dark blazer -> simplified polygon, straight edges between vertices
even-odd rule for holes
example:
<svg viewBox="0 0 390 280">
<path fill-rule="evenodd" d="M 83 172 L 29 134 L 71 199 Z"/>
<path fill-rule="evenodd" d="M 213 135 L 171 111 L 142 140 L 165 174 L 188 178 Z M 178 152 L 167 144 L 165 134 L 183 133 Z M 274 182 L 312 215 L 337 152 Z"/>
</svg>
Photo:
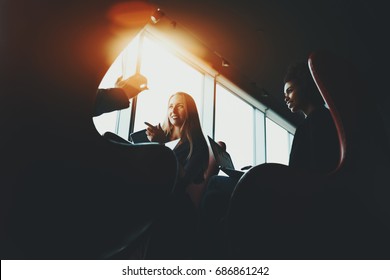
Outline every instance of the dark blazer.
<svg viewBox="0 0 390 280">
<path fill-rule="evenodd" d="M 184 175 L 179 181 L 179 187 L 184 188 L 191 183 L 200 183 L 204 181 L 204 173 L 207 167 L 209 156 L 208 151 L 208 147 L 203 145 L 199 141 L 194 141 L 193 151 L 191 157 L 187 159 L 190 149 L 189 141 L 184 140 L 184 142 L 179 145 L 173 150 L 178 160 L 178 162 L 184 170 Z"/>
<path fill-rule="evenodd" d="M 294 138 L 290 155 L 289 164 L 290 166 L 316 172 L 326 173 L 334 170 L 337 166 L 340 155 L 337 133 L 333 120 L 328 109 L 324 107 L 323 108 L 315 110 L 307 116 L 303 122 L 297 129 Z"/>
</svg>

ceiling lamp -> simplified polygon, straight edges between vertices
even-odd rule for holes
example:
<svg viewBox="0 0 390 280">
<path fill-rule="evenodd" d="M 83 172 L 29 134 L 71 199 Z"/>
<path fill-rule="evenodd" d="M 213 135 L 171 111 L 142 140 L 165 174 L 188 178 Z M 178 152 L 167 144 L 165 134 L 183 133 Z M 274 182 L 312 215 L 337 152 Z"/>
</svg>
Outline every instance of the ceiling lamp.
<svg viewBox="0 0 390 280">
<path fill-rule="evenodd" d="M 151 14 L 151 21 L 155 24 L 165 15 L 164 12 L 163 12 L 158 8 L 153 14 L 152 16 Z"/>
<path fill-rule="evenodd" d="M 230 65 L 230 64 L 227 60 L 222 58 L 222 67 L 229 67 Z"/>
</svg>

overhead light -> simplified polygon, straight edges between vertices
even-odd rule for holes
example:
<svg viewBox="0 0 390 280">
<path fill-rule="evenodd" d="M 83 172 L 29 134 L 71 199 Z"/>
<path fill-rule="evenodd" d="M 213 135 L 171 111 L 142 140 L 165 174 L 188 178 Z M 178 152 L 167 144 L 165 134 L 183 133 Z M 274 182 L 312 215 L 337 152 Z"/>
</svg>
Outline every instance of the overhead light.
<svg viewBox="0 0 390 280">
<path fill-rule="evenodd" d="M 269 97 L 269 93 L 263 88 L 258 87 L 256 83 L 257 82 L 252 82 L 251 85 L 253 87 L 253 91 L 256 97 L 257 96 L 261 98 L 265 98 Z"/>
<path fill-rule="evenodd" d="M 261 96 L 262 97 L 266 97 L 264 98 L 269 97 L 269 93 L 264 89 L 261 89 L 261 94 L 260 92 Z"/>
<path fill-rule="evenodd" d="M 230 65 L 230 64 L 227 60 L 222 58 L 222 67 L 229 67 Z"/>
<path fill-rule="evenodd" d="M 158 8 L 153 14 L 152 16 L 151 14 L 151 21 L 155 24 L 165 15 L 164 12 L 163 12 Z"/>
</svg>

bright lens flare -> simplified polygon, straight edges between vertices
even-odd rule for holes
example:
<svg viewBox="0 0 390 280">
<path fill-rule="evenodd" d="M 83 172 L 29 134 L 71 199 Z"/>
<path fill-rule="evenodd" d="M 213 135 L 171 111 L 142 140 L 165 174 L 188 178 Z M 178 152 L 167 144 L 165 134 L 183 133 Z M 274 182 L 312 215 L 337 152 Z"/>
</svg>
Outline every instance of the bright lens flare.
<svg viewBox="0 0 390 280">
<path fill-rule="evenodd" d="M 143 1 L 127 1 L 129 2 L 119 3 L 114 5 L 107 14 L 107 16 L 111 24 L 111 31 L 116 37 L 108 44 L 107 53 L 108 54 L 107 59 L 110 65 L 118 55 L 141 30 L 147 25 L 150 20 L 150 18 L 156 8 L 154 6 Z"/>
</svg>

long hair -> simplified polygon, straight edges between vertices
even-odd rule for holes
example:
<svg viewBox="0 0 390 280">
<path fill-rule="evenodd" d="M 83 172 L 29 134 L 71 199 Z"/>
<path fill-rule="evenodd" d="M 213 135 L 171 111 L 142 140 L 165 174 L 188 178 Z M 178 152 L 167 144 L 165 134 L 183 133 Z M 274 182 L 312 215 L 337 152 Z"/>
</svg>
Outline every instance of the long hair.
<svg viewBox="0 0 390 280">
<path fill-rule="evenodd" d="M 183 97 L 185 101 L 184 106 L 186 114 L 186 118 L 182 125 L 180 129 L 181 141 L 188 140 L 190 148 L 187 158 L 188 160 L 191 156 L 193 151 L 194 146 L 194 142 L 199 143 L 203 148 L 208 149 L 206 140 L 205 139 L 201 128 L 198 111 L 194 99 L 188 94 L 184 92 L 178 92 L 172 95 L 171 95 L 168 101 L 168 107 L 170 101 L 172 97 L 178 95 Z M 168 113 L 165 118 L 163 123 L 162 128 L 166 134 L 169 135 L 174 126 L 170 123 Z"/>
</svg>

